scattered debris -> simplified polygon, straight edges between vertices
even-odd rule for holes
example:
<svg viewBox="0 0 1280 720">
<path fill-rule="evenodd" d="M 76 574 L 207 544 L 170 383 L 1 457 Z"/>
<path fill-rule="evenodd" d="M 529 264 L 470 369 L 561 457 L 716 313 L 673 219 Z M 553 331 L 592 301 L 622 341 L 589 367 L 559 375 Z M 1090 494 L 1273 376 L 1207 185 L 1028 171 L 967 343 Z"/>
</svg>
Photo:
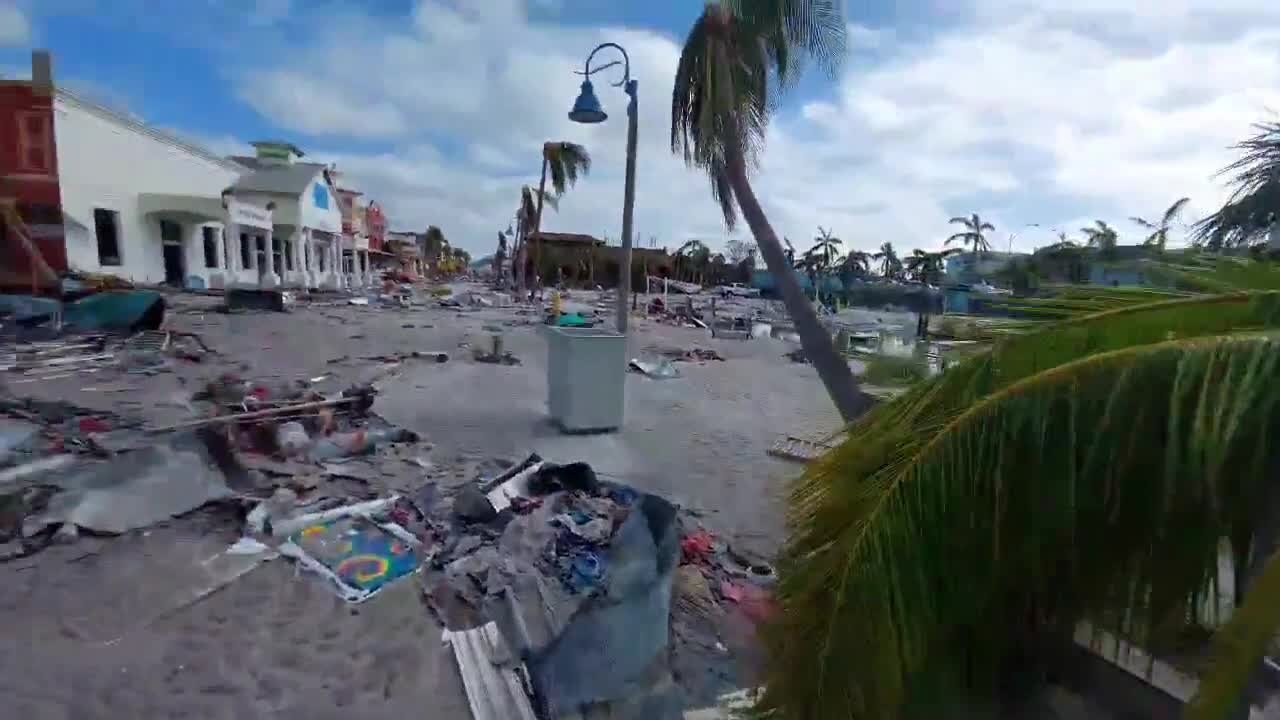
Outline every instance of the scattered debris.
<svg viewBox="0 0 1280 720">
<path fill-rule="evenodd" d="M 389 584 L 418 570 L 422 542 L 389 517 L 399 497 L 392 498 L 339 508 L 289 521 L 289 527 L 296 527 L 280 547 L 281 554 L 294 559 L 303 567 L 324 577 L 342 599 L 354 603 L 363 602 Z M 276 527 L 272 530 L 278 535 L 280 528 Z"/>
<path fill-rule="evenodd" d="M 292 292 L 275 289 L 235 288 L 226 290 L 222 310 L 226 312 L 238 312 L 248 310 L 261 310 L 279 312 L 286 312 L 294 303 L 294 297 Z"/>
<path fill-rule="evenodd" d="M 674 378 L 679 376 L 679 372 L 670 360 L 664 358 L 654 361 L 647 361 L 639 359 L 632 359 L 629 364 L 629 369 L 641 373 L 650 378 L 661 380 Z"/>
<path fill-rule="evenodd" d="M 767 454 L 786 459 L 807 463 L 815 460 L 835 448 L 839 444 L 836 440 L 844 431 L 839 432 L 816 439 L 811 439 L 787 435 L 780 438 L 768 449 Z"/>
</svg>

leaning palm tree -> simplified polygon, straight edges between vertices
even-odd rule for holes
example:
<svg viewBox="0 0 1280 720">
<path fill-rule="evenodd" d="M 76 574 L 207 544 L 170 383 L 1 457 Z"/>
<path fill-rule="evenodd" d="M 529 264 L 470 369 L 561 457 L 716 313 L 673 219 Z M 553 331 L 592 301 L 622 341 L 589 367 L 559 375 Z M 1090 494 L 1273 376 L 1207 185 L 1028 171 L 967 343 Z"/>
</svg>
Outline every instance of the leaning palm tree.
<svg viewBox="0 0 1280 720">
<path fill-rule="evenodd" d="M 516 233 L 516 246 L 513 254 L 515 286 L 519 291 L 525 288 L 527 256 L 527 239 L 533 234 L 538 214 L 544 203 L 553 209 L 558 209 L 558 196 L 548 194 L 525 185 L 521 189 L 519 204 L 516 211 L 517 228 Z"/>
<path fill-rule="evenodd" d="M 950 244 L 957 241 L 964 245 L 970 245 L 972 250 L 978 253 L 990 251 L 990 244 L 985 235 L 985 231 L 994 231 L 994 227 L 991 223 L 983 221 L 977 213 L 973 213 L 970 217 L 952 217 L 948 223 L 962 225 L 965 229 L 952 235 L 943 244 Z"/>
<path fill-rule="evenodd" d="M 830 333 L 823 327 L 787 261 L 786 254 L 751 185 L 750 177 L 765 135 L 770 109 L 776 105 L 776 93 L 791 86 L 799 75 L 803 59 L 814 59 L 834 73 L 845 53 L 845 23 L 840 4 L 834 0 L 729 0 L 708 3 L 688 34 L 678 64 L 673 88 L 671 140 L 672 150 L 708 173 L 713 197 L 718 201 L 727 226 L 733 228 L 740 210 L 773 277 L 798 334 L 806 357 L 811 361 L 841 416 L 851 421 L 871 406 L 871 399 L 859 390 L 846 360 L 835 349 Z"/>
<path fill-rule="evenodd" d="M 902 264 L 891 242 L 887 242 L 882 244 L 880 251 L 871 256 L 880 262 L 880 275 L 886 279 L 892 279 L 898 276 L 901 272 L 902 268 Z"/>
<path fill-rule="evenodd" d="M 1167 208 L 1159 220 L 1154 222 L 1135 216 L 1129 219 L 1150 232 L 1143 245 L 1152 248 L 1158 253 L 1164 253 L 1170 228 L 1189 201 L 1189 197 L 1182 197 Z"/>
<path fill-rule="evenodd" d="M 851 250 L 839 263 L 843 272 L 856 277 L 861 277 L 866 275 L 870 270 L 870 263 L 872 255 L 863 251 L 857 250 Z"/>
<path fill-rule="evenodd" d="M 1219 175 L 1229 176 L 1228 182 L 1233 188 L 1232 194 L 1221 209 L 1195 224 L 1192 230 L 1192 241 L 1197 245 L 1218 249 L 1250 244 L 1270 231 L 1268 245 L 1273 250 L 1280 249 L 1280 122 L 1264 122 L 1254 126 L 1257 134 L 1234 146 L 1243 153 L 1240 158 L 1220 171 Z"/>
<path fill-rule="evenodd" d="M 768 664 L 762 710 L 779 717 L 834 718 L 952 717 L 965 706 L 998 717 L 1035 693 L 1071 645 L 1081 621 L 1144 644 L 1195 619 L 1215 587 L 1222 542 L 1231 547 L 1244 604 L 1224 632 L 1217 669 L 1201 686 L 1196 718 L 1224 718 L 1232 708 L 1280 619 L 1280 562 L 1267 563 L 1277 549 L 1280 454 L 1259 451 L 1280 428 L 1280 343 L 1272 333 L 1280 330 L 1280 292 L 1191 297 L 1106 311 L 1004 339 L 988 350 L 878 407 L 850 428 L 847 439 L 794 484 L 790 494 L 790 536 L 777 564 L 779 613 L 765 631 Z"/>
<path fill-rule="evenodd" d="M 533 232 L 540 232 L 543 204 L 543 200 L 547 194 L 546 184 L 550 175 L 553 194 L 557 197 L 562 197 L 570 186 L 575 184 L 578 178 L 589 173 L 591 165 L 591 157 L 583 145 L 567 142 L 545 142 L 542 148 L 542 162 L 541 177 L 537 195 L 538 201 L 533 223 Z"/>
<path fill-rule="evenodd" d="M 1085 236 L 1087 246 L 1097 248 L 1102 256 L 1108 256 L 1113 253 L 1118 243 L 1118 236 L 1114 228 L 1102 220 L 1096 220 L 1094 226 L 1081 228 L 1080 232 Z"/>
</svg>

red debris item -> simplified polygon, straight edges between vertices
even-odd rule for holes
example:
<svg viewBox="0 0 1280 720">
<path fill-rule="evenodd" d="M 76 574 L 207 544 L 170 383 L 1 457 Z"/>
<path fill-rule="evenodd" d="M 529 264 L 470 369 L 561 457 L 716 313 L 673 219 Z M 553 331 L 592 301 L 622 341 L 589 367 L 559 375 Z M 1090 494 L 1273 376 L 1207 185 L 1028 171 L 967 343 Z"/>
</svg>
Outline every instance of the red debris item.
<svg viewBox="0 0 1280 720">
<path fill-rule="evenodd" d="M 535 498 L 513 497 L 510 504 L 513 512 L 520 515 L 524 515 L 541 506 L 542 502 L 542 498 Z"/>
<path fill-rule="evenodd" d="M 721 581 L 719 589 L 721 596 L 727 600 L 736 604 L 749 619 L 756 623 L 764 622 L 774 616 L 778 609 L 777 604 L 768 589 L 759 586 L 751 583 L 742 583 L 726 579 Z"/>
<path fill-rule="evenodd" d="M 261 386 L 256 386 L 251 389 L 250 394 L 252 396 L 258 400 L 262 401 L 268 399 L 270 395 L 268 388 Z"/>
<path fill-rule="evenodd" d="M 79 419 L 78 426 L 81 433 L 94 433 L 107 432 L 111 430 L 111 425 L 101 418 L 95 417 L 84 417 Z"/>
<path fill-rule="evenodd" d="M 687 563 L 697 563 L 706 564 L 710 561 L 714 546 L 714 536 L 704 529 L 700 529 L 687 535 L 681 540 L 682 562 Z"/>
</svg>

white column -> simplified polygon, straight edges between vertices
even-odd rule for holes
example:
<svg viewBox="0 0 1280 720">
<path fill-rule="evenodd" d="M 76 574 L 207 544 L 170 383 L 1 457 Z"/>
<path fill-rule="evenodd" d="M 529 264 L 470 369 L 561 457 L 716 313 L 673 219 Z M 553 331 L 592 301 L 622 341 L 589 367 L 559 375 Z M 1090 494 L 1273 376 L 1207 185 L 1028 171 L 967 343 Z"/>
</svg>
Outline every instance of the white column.
<svg viewBox="0 0 1280 720">
<path fill-rule="evenodd" d="M 274 228 L 265 231 L 264 250 L 262 261 L 266 264 L 259 276 L 262 287 L 279 287 L 281 283 L 281 278 L 275 271 L 274 261 L 275 253 L 275 241 Z"/>
</svg>

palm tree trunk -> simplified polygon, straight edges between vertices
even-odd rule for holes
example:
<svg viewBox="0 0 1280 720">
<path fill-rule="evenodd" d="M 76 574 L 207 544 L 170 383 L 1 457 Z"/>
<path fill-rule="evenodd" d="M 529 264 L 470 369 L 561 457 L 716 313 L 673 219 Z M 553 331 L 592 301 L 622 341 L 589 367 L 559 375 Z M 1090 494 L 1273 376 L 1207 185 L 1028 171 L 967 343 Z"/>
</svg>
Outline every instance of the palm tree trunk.
<svg viewBox="0 0 1280 720">
<path fill-rule="evenodd" d="M 542 153 L 542 163 L 541 176 L 537 201 L 537 207 L 535 215 L 533 233 L 540 232 L 541 217 L 542 217 L 545 187 L 548 173 L 548 160 L 545 147 Z M 538 273 L 540 256 L 541 242 L 535 248 L 533 264 L 535 274 Z"/>
<path fill-rule="evenodd" d="M 851 422 L 870 408 L 874 402 L 859 389 L 846 360 L 836 351 L 831 336 L 820 323 L 813 306 L 807 299 L 787 261 L 785 253 L 750 184 L 744 160 L 740 152 L 731 149 L 726 154 L 728 173 L 738 204 L 769 270 L 773 275 L 786 308 L 795 324 L 805 356 L 814 366 L 828 393 L 844 421 Z"/>
<path fill-rule="evenodd" d="M 515 288 L 518 292 L 524 290 L 524 284 L 525 264 L 524 260 L 526 251 L 525 233 L 524 222 L 522 218 L 518 218 L 517 223 L 516 245 L 513 255 L 513 279 Z"/>
</svg>

